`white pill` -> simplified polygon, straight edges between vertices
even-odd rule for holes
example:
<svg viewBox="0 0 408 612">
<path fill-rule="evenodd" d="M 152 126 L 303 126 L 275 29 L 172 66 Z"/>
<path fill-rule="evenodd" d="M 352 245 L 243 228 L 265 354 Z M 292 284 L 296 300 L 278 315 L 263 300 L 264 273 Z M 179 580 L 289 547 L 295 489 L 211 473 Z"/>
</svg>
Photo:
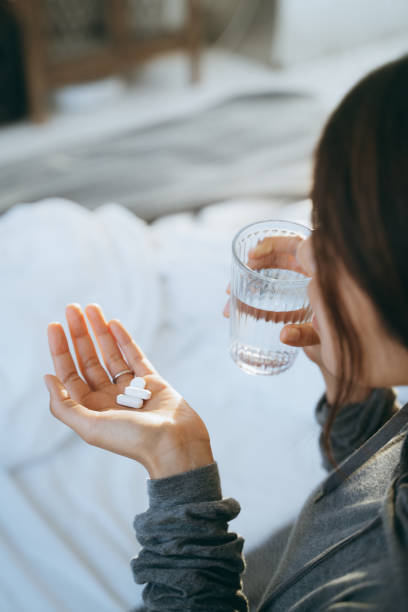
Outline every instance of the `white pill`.
<svg viewBox="0 0 408 612">
<path fill-rule="evenodd" d="M 143 399 L 150 399 L 151 395 L 151 391 L 147 389 L 143 389 L 135 387 L 129 386 L 128 385 L 125 389 L 125 394 L 131 396 Z"/>
<path fill-rule="evenodd" d="M 143 400 L 135 397 L 130 397 L 129 395 L 119 394 L 116 399 L 117 404 L 132 408 L 141 408 L 143 404 Z"/>
<path fill-rule="evenodd" d="M 141 377 L 134 377 L 130 382 L 130 386 L 138 388 L 145 388 L 146 384 L 146 381 Z"/>
</svg>

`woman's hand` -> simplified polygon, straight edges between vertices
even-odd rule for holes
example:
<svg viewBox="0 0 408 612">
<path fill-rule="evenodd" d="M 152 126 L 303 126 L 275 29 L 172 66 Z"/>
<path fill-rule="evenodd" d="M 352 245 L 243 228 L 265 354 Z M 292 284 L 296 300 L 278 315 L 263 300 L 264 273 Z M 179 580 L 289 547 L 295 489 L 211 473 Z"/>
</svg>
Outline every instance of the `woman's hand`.
<svg viewBox="0 0 408 612">
<path fill-rule="evenodd" d="M 249 251 L 247 265 L 254 270 L 266 268 L 276 268 L 293 270 L 308 276 L 305 270 L 301 267 L 296 258 L 296 253 L 299 243 L 303 240 L 301 236 L 271 236 L 265 238 Z M 320 337 L 310 322 L 307 323 L 287 323 L 280 332 L 280 340 L 291 346 L 302 347 L 306 355 L 320 367 L 324 368 L 321 357 Z M 302 316 L 302 311 L 268 312 L 268 320 L 285 323 Z M 223 315 L 228 318 L 230 314 L 230 298 L 223 308 Z M 230 296 L 230 284 L 229 282 L 226 291 Z M 296 336 L 291 337 L 292 332 L 296 332 Z"/>
<path fill-rule="evenodd" d="M 299 242 L 303 239 L 299 236 L 273 236 L 262 239 L 256 246 L 250 250 L 247 265 L 251 268 L 257 270 L 265 268 L 274 268 L 289 269 L 310 276 L 299 264 L 296 257 L 296 253 Z M 337 377 L 326 368 L 322 359 L 321 343 L 319 335 L 311 323 L 288 323 L 281 329 L 280 340 L 285 344 L 302 348 L 307 357 L 319 366 L 326 385 L 326 397 L 329 404 L 333 401 L 336 393 Z M 286 312 L 274 312 L 268 313 L 268 319 L 277 322 L 285 322 L 302 317 L 302 311 L 290 311 Z M 373 388 L 361 387 L 356 387 L 347 401 L 354 402 L 364 401 L 371 392 Z M 230 317 L 230 298 L 222 310 L 225 317 Z M 226 290 L 230 295 L 230 282 Z"/>
<path fill-rule="evenodd" d="M 280 340 L 287 345 L 302 348 L 307 357 L 319 367 L 326 383 L 328 401 L 333 398 L 335 393 L 336 379 L 325 367 L 322 360 L 320 337 L 311 322 L 299 323 L 290 323 L 295 319 L 301 319 L 304 315 L 304 311 L 268 312 L 268 320 L 287 323 L 280 331 Z M 305 270 L 301 267 L 296 257 L 296 252 L 299 244 L 303 239 L 299 236 L 271 236 L 263 239 L 256 246 L 249 250 L 247 265 L 254 270 L 269 268 L 289 269 L 309 276 Z M 225 317 L 230 317 L 230 298 L 222 310 Z M 230 296 L 230 282 L 226 290 Z"/>
<path fill-rule="evenodd" d="M 320 367 L 324 368 L 321 357 L 321 350 L 320 339 L 317 333 L 311 323 L 307 322 L 308 323 L 288 324 L 283 327 L 280 333 L 280 340 L 285 343 L 291 346 L 301 347 L 307 356 Z M 223 315 L 228 319 L 230 315 L 230 298 L 228 298 L 223 310 Z M 279 312 L 272 316 L 270 320 L 275 320 L 276 322 L 284 320 Z M 295 338 L 291 339 L 291 330 L 295 329 L 298 333 Z M 228 283 L 226 291 L 230 296 L 230 283 Z"/>
<path fill-rule="evenodd" d="M 79 304 L 69 304 L 66 309 L 67 320 L 82 379 L 78 372 L 70 352 L 64 329 L 60 323 L 50 323 L 48 327 L 49 346 L 57 376 L 45 375 L 44 379 L 50 394 L 50 409 L 53 415 L 71 428 L 88 443 L 134 459 L 145 466 L 151 478 L 165 477 L 207 465 L 214 462 L 207 429 L 200 417 L 174 388 L 162 378 L 120 322 L 114 319 L 107 323 L 100 307 L 95 304 L 88 305 L 85 310 L 100 349 L 105 366 L 112 377 L 124 369 L 132 370 L 134 374 L 123 374 L 113 384 L 98 358 L 94 344 L 89 334 L 84 315 Z M 131 409 L 116 404 L 116 396 L 124 391 L 134 376 L 143 377 L 152 395 L 149 400 L 144 400 L 143 409 Z"/>
</svg>

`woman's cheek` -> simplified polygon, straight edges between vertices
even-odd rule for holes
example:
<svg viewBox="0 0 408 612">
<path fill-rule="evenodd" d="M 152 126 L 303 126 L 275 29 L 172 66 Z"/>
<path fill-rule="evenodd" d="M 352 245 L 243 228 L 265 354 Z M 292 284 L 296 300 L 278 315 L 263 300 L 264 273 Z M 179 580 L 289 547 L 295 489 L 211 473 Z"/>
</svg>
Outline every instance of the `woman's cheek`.
<svg viewBox="0 0 408 612">
<path fill-rule="evenodd" d="M 321 358 L 324 366 L 329 372 L 335 376 L 338 369 L 336 364 L 334 340 L 332 336 L 326 313 L 316 277 L 313 277 L 309 283 L 308 290 L 309 299 L 315 314 L 317 325 L 317 331 L 320 339 L 321 349 Z"/>
<path fill-rule="evenodd" d="M 336 376 L 336 366 L 334 356 L 332 352 L 326 348 L 323 341 L 322 342 L 322 353 L 321 351 L 323 365 L 328 371 L 328 372 L 334 376 Z"/>
<path fill-rule="evenodd" d="M 321 344 L 321 356 L 324 367 L 334 376 L 337 376 L 338 368 L 336 361 L 336 354 L 334 344 L 330 335 L 326 331 L 325 329 L 321 330 L 319 333 Z"/>
</svg>

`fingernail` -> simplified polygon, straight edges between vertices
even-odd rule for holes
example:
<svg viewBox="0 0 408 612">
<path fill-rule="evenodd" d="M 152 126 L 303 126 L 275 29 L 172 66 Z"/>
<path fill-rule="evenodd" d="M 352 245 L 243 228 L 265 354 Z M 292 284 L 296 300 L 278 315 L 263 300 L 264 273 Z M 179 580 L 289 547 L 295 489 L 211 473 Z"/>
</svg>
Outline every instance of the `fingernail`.
<svg viewBox="0 0 408 612">
<path fill-rule="evenodd" d="M 289 328 L 284 331 L 284 339 L 290 341 L 296 341 L 300 339 L 301 333 L 299 329 L 297 328 Z"/>
<path fill-rule="evenodd" d="M 113 333 L 115 334 L 115 324 L 119 329 L 121 323 L 119 319 L 113 319 L 109 321 L 108 325 Z"/>
</svg>

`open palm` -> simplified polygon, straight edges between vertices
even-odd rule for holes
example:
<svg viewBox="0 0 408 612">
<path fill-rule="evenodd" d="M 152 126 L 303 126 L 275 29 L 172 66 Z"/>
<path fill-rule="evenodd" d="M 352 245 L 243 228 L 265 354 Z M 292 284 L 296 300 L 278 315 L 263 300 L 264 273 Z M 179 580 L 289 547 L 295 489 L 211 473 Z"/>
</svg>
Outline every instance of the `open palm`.
<svg viewBox="0 0 408 612">
<path fill-rule="evenodd" d="M 66 309 L 66 316 L 79 368 L 83 378 L 79 374 L 71 354 L 64 330 L 60 323 L 50 323 L 48 327 L 48 339 L 56 375 L 46 375 L 44 379 L 51 394 L 50 407 L 52 414 L 74 430 L 88 443 L 137 460 L 145 466 L 152 477 L 161 477 L 196 467 L 200 463 L 210 463 L 212 459 L 207 429 L 199 416 L 175 389 L 164 380 L 134 341 L 121 323 L 115 319 L 107 323 L 100 307 L 95 304 L 88 305 L 85 310 L 97 340 L 107 372 L 100 362 L 93 342 L 89 333 L 83 312 L 78 304 L 69 304 Z M 123 392 L 134 376 L 143 377 L 152 395 L 150 399 L 145 401 L 141 410 L 121 406 L 116 403 L 116 396 Z M 114 384 L 109 377 L 126 370 L 132 373 L 122 374 Z"/>
</svg>

